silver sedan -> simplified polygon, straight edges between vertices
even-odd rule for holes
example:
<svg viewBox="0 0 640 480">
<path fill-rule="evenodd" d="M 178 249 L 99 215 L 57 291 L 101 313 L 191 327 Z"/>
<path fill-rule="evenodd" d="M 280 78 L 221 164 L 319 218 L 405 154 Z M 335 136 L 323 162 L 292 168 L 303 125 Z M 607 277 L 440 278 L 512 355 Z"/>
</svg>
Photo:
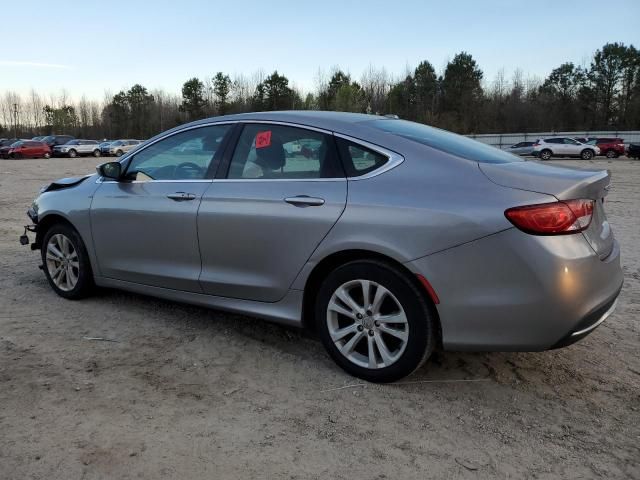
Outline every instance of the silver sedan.
<svg viewBox="0 0 640 480">
<path fill-rule="evenodd" d="M 603 209 L 610 179 L 607 171 L 585 171 L 520 160 L 516 156 L 448 132 L 394 118 L 333 112 L 271 112 L 219 117 L 184 125 L 159 135 L 117 161 L 100 165 L 96 174 L 56 181 L 44 187 L 29 210 L 34 249 L 40 249 L 46 277 L 55 293 L 72 300 L 88 295 L 95 286 L 117 288 L 213 308 L 252 315 L 289 325 L 315 329 L 332 358 L 347 372 L 370 381 L 389 382 L 406 376 L 422 365 L 434 349 L 537 351 L 568 345 L 590 333 L 613 311 L 622 283 L 620 251 Z"/>
</svg>

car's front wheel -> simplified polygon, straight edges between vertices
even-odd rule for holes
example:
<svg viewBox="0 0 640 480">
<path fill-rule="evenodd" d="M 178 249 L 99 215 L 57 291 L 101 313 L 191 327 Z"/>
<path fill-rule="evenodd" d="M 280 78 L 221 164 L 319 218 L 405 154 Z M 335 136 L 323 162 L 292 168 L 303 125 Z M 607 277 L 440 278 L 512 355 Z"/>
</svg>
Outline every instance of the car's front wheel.
<svg viewBox="0 0 640 480">
<path fill-rule="evenodd" d="M 72 149 L 68 152 L 69 159 L 70 158 L 75 158 L 77 157 L 77 153 L 76 150 Z"/>
<path fill-rule="evenodd" d="M 435 347 L 437 331 L 435 317 L 423 294 L 413 280 L 410 275 L 387 263 L 375 260 L 359 260 L 342 265 L 329 274 L 321 286 L 317 296 L 315 312 L 317 329 L 327 351 L 337 364 L 350 374 L 372 382 L 393 382 L 410 374 L 424 363 Z"/>
<path fill-rule="evenodd" d="M 123 151 L 119 149 L 119 151 L 118 149 L 115 153 L 115 155 L 118 157 L 122 156 L 124 152 Z"/>
<path fill-rule="evenodd" d="M 101 154 L 100 150 L 96 149 L 93 152 L 93 156 L 96 157 L 96 158 L 101 156 Z"/>
<path fill-rule="evenodd" d="M 68 299 L 78 299 L 87 296 L 90 292 L 94 284 L 89 258 L 84 244 L 78 233 L 71 227 L 65 224 L 55 224 L 44 235 L 41 251 L 42 260 L 46 277 L 53 290 L 59 295 Z"/>
<path fill-rule="evenodd" d="M 592 150 L 590 149 L 584 149 L 581 153 L 581 155 L 580 155 L 583 160 L 589 160 L 593 158 L 594 154 Z"/>
</svg>

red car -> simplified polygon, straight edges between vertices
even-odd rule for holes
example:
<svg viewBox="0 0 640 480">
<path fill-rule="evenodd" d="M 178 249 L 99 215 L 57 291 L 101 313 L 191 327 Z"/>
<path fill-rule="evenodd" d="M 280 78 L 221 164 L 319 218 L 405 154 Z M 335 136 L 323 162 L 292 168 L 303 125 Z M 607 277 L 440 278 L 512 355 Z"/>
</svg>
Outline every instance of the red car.
<svg viewBox="0 0 640 480">
<path fill-rule="evenodd" d="M 625 151 L 624 140 L 621 138 L 610 138 L 592 138 L 588 139 L 584 138 L 577 138 L 578 141 L 599 147 L 601 156 L 602 154 L 609 158 L 616 158 L 621 155 L 625 155 Z"/>
<path fill-rule="evenodd" d="M 18 141 L 8 146 L 0 148 L 0 156 L 5 159 L 10 158 L 37 158 L 41 157 L 46 158 L 50 158 L 51 154 L 51 149 L 45 142 L 25 140 L 23 141 Z"/>
</svg>

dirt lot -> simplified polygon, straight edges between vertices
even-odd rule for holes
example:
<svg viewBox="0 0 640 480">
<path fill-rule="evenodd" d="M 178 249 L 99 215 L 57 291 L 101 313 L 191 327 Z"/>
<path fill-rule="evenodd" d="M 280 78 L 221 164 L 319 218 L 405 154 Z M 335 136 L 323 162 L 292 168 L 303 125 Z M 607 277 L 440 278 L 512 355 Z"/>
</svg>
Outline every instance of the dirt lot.
<svg viewBox="0 0 640 480">
<path fill-rule="evenodd" d="M 363 385 L 336 368 L 318 341 L 300 332 L 251 319 L 115 291 L 104 291 L 86 301 L 70 302 L 55 296 L 38 269 L 39 255 L 18 244 L 26 209 L 38 189 L 48 180 L 92 171 L 96 159 L 56 159 L 48 160 L 0 161 L 0 479 L 140 478 L 339 478 L 400 479 L 425 478 L 640 478 L 640 221 L 640 161 L 621 160 L 565 163 L 613 170 L 613 187 L 605 206 L 622 247 L 625 283 L 618 309 L 596 332 L 577 345 L 558 351 L 539 353 L 439 353 L 414 376 L 397 385 Z M 86 337 L 99 337 L 114 341 L 94 341 Z"/>
</svg>

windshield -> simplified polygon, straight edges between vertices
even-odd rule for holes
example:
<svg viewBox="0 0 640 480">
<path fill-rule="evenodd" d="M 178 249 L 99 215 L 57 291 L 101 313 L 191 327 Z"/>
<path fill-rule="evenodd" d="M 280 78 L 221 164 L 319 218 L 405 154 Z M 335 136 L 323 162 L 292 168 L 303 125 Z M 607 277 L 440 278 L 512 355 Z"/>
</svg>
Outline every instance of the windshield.
<svg viewBox="0 0 640 480">
<path fill-rule="evenodd" d="M 448 131 L 409 121 L 392 119 L 381 119 L 377 120 L 362 122 L 366 125 L 422 144 L 469 160 L 484 163 L 507 163 L 525 161 L 512 154 L 491 146 Z"/>
<path fill-rule="evenodd" d="M 123 142 L 121 141 L 116 141 L 109 144 L 112 146 L 119 146 L 123 145 Z"/>
</svg>

